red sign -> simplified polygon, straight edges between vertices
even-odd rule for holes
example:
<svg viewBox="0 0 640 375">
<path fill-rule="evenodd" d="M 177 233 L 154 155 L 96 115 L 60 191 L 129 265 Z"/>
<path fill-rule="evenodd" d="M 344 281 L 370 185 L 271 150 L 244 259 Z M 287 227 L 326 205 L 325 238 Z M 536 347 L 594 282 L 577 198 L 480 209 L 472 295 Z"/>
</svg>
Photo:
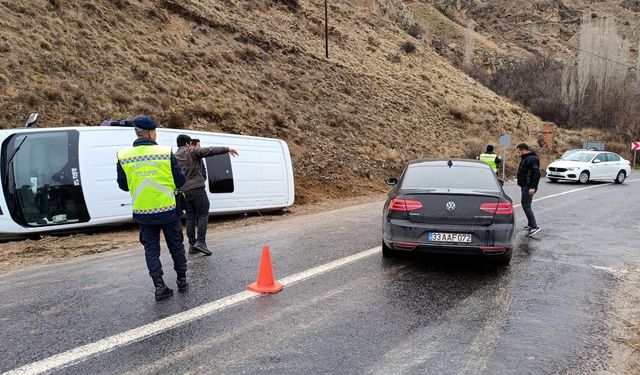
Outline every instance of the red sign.
<svg viewBox="0 0 640 375">
<path fill-rule="evenodd" d="M 631 151 L 635 151 L 640 150 L 640 141 L 632 141 L 631 146 Z"/>
</svg>

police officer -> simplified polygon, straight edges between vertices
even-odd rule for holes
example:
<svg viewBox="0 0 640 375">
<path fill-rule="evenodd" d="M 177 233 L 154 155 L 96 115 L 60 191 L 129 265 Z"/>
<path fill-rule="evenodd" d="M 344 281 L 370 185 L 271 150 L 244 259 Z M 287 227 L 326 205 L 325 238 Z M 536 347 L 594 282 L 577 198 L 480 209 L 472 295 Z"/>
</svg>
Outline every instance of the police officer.
<svg viewBox="0 0 640 375">
<path fill-rule="evenodd" d="M 179 293 L 189 290 L 186 278 L 187 264 L 183 243 L 183 237 L 179 217 L 176 212 L 175 190 L 184 184 L 186 179 L 170 147 L 160 146 L 156 143 L 156 122 L 149 117 L 139 116 L 132 121 L 137 138 L 131 147 L 121 150 L 117 154 L 117 177 L 119 188 L 132 194 L 133 218 L 140 226 L 140 241 L 144 247 L 147 266 L 155 287 L 155 300 L 160 301 L 173 296 L 173 290 L 167 287 L 163 279 L 163 272 L 160 260 L 160 231 L 162 231 L 174 263 L 174 268 L 177 274 L 177 285 Z"/>
<path fill-rule="evenodd" d="M 486 148 L 486 152 L 481 154 L 477 159 L 489 165 L 494 172 L 495 173 L 497 173 L 497 169 L 498 165 L 502 163 L 502 160 L 495 154 L 493 145 L 489 144 Z"/>
</svg>

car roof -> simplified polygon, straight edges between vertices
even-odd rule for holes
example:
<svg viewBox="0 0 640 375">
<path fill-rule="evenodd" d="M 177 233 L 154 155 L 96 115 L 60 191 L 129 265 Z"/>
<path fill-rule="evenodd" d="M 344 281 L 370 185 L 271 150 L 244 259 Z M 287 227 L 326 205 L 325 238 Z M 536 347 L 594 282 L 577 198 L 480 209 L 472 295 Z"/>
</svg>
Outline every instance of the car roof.
<svg viewBox="0 0 640 375">
<path fill-rule="evenodd" d="M 578 153 L 595 154 L 604 152 L 606 151 L 601 151 L 585 150 L 580 150 L 576 152 L 576 153 L 580 152 Z"/>
<path fill-rule="evenodd" d="M 424 159 L 417 159 L 409 161 L 408 166 L 448 166 L 450 160 L 454 166 L 476 167 L 479 168 L 490 168 L 488 164 L 477 160 L 456 158 L 428 158 Z"/>
</svg>

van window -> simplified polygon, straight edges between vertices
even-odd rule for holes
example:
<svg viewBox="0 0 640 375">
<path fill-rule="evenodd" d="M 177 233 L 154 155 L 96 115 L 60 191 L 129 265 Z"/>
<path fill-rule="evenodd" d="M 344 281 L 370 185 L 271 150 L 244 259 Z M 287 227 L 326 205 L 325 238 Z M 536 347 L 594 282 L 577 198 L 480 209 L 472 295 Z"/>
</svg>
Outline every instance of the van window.
<svg viewBox="0 0 640 375">
<path fill-rule="evenodd" d="M 209 191 L 212 193 L 232 193 L 234 189 L 233 175 L 230 156 L 228 153 L 217 155 L 205 158 L 208 177 Z"/>
<path fill-rule="evenodd" d="M 85 222 L 90 219 L 83 195 L 78 157 L 78 143 L 79 133 L 75 131 L 53 131 L 49 132 L 32 132 L 14 135 L 4 142 L 2 151 L 3 165 L 3 183 L 6 201 L 13 219 L 21 225 L 31 227 Z"/>
</svg>

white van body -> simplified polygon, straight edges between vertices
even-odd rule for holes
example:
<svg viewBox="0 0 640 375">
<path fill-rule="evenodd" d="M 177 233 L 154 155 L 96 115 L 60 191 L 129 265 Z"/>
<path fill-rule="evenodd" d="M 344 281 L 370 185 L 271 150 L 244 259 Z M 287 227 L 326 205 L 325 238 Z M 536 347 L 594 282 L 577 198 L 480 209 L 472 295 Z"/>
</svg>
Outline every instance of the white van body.
<svg viewBox="0 0 640 375">
<path fill-rule="evenodd" d="M 131 145 L 136 137 L 132 127 L 102 126 L 97 127 L 40 128 L 8 129 L 0 130 L 2 178 L 0 208 L 0 237 L 13 237 L 43 232 L 64 231 L 132 221 L 131 195 L 117 188 L 116 152 Z M 201 140 L 201 147 L 214 146 L 225 146 L 237 149 L 240 156 L 218 155 L 205 159 L 208 185 L 206 189 L 210 200 L 210 215 L 278 210 L 294 204 L 294 181 L 291 157 L 286 142 L 276 139 L 185 130 L 157 129 L 157 144 L 173 147 L 175 153 L 177 136 L 182 133 Z"/>
</svg>

